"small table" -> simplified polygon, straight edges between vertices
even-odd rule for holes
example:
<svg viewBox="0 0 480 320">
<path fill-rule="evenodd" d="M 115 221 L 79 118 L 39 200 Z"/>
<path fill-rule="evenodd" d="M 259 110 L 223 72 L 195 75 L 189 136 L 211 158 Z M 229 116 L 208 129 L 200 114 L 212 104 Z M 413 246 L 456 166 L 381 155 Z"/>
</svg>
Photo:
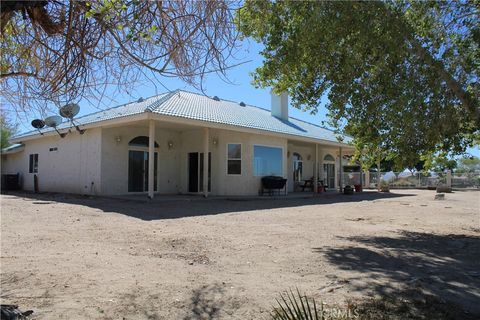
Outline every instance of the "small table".
<svg viewBox="0 0 480 320">
<path fill-rule="evenodd" d="M 300 187 L 302 188 L 302 192 L 306 191 L 304 190 L 306 189 L 310 189 L 312 192 L 314 188 L 313 184 L 313 180 L 311 179 L 308 180 L 304 180 L 302 185 L 301 183 Z"/>
</svg>

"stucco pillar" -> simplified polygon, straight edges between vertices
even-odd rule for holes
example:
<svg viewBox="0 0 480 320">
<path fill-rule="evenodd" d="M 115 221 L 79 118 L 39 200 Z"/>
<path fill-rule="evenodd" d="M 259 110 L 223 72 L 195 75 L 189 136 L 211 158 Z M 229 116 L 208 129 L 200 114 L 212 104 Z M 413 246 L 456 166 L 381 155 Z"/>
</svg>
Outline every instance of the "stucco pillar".
<svg viewBox="0 0 480 320">
<path fill-rule="evenodd" d="M 315 144 L 315 156 L 314 173 L 314 179 L 313 183 L 314 187 L 314 192 L 315 194 L 318 190 L 318 162 L 319 164 L 318 157 L 318 144 Z"/>
<path fill-rule="evenodd" d="M 153 200 L 154 194 L 154 158 L 155 130 L 155 121 L 150 119 L 149 124 L 149 144 L 148 165 L 148 197 Z"/>
<path fill-rule="evenodd" d="M 343 158 L 342 147 L 340 147 L 339 150 L 339 185 L 340 192 L 344 191 L 343 190 Z"/>
<path fill-rule="evenodd" d="M 209 128 L 204 128 L 204 135 L 203 166 L 203 188 L 204 198 L 208 197 L 208 163 L 209 143 Z"/>
<path fill-rule="evenodd" d="M 324 160 L 323 161 L 325 154 L 324 156 L 324 152 L 320 146 L 319 145 L 318 152 L 318 159 L 319 167 L 317 168 L 319 177 L 320 177 L 320 180 L 322 180 L 324 185 L 328 184 L 327 183 L 324 176 L 325 176 L 325 174 L 323 166 Z"/>
<path fill-rule="evenodd" d="M 446 183 L 447 187 L 451 187 L 452 185 L 452 172 L 451 170 L 447 170 L 446 177 Z"/>
<path fill-rule="evenodd" d="M 365 177 L 364 186 L 365 188 L 369 188 L 370 184 L 370 173 L 367 169 L 365 172 Z"/>
</svg>

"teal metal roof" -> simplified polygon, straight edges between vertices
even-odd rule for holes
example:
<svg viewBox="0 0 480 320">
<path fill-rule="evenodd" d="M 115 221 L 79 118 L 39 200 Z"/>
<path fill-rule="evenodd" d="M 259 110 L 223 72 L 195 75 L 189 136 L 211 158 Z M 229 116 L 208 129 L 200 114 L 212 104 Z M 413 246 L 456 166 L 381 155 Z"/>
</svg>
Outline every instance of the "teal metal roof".
<svg viewBox="0 0 480 320">
<path fill-rule="evenodd" d="M 2 149 L 0 151 L 1 154 L 9 154 L 19 152 L 23 150 L 24 148 L 24 144 L 18 143 L 16 144 L 12 144 L 12 145 Z"/>
<path fill-rule="evenodd" d="M 248 105 L 243 106 L 236 102 L 221 99 L 217 100 L 200 94 L 179 90 L 130 103 L 74 119 L 76 123 L 83 125 L 140 114 L 144 112 L 151 112 L 156 114 L 213 123 L 260 130 L 268 132 L 277 133 L 323 140 L 334 142 L 339 142 L 335 133 L 331 130 L 303 121 L 291 117 L 286 121 L 272 116 L 270 110 Z M 38 131 L 32 131 L 13 137 L 17 140 L 31 135 L 38 134 Z M 70 126 L 69 122 L 64 122 L 57 129 L 62 130 Z M 344 136 L 342 142 L 347 143 L 351 141 L 350 137 Z M 54 129 L 49 128 L 41 131 L 50 131 Z"/>
</svg>

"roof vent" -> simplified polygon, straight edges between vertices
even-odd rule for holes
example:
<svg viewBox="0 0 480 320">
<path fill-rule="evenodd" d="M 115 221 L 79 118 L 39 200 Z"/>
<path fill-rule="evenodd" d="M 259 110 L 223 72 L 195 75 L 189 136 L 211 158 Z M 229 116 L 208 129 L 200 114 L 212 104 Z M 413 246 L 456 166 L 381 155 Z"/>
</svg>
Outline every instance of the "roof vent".
<svg viewBox="0 0 480 320">
<path fill-rule="evenodd" d="M 136 101 L 139 103 L 143 102 L 144 101 L 143 97 L 141 97 Z"/>
<path fill-rule="evenodd" d="M 240 106 L 245 107 L 246 105 L 243 101 L 239 103 Z"/>
<path fill-rule="evenodd" d="M 220 98 L 218 96 L 214 96 L 213 99 L 213 100 L 218 101 L 220 101 Z"/>
</svg>

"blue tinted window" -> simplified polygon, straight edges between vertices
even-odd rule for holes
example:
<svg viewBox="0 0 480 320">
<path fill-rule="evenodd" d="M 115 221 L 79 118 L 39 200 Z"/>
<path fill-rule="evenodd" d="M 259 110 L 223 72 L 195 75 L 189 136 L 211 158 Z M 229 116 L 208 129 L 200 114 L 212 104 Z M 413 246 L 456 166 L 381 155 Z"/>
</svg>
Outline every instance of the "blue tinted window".
<svg viewBox="0 0 480 320">
<path fill-rule="evenodd" d="M 254 161 L 253 159 L 254 176 L 267 176 L 272 175 L 279 176 L 283 176 L 283 152 L 281 148 L 275 147 L 258 146 L 254 146 Z"/>
</svg>

